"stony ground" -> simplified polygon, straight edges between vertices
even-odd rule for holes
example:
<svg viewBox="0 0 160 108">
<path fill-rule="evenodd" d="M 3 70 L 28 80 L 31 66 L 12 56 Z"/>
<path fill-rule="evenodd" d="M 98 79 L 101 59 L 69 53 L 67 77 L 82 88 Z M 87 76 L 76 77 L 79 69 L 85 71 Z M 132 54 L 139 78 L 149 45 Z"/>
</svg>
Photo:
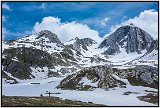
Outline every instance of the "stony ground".
<svg viewBox="0 0 160 108">
<path fill-rule="evenodd" d="M 2 106 L 105 106 L 103 105 L 95 104 L 91 102 L 84 102 L 66 99 L 62 99 L 58 97 L 31 97 L 15 96 L 2 96 Z"/>
</svg>

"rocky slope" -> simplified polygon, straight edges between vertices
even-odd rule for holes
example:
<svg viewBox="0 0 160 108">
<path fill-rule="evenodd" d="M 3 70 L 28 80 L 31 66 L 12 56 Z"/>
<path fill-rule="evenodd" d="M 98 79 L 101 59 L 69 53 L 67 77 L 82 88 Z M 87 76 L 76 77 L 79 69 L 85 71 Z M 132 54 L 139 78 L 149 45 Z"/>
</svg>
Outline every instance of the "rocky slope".
<svg viewBox="0 0 160 108">
<path fill-rule="evenodd" d="M 122 69 L 118 69 L 113 67 L 107 66 L 96 66 L 88 68 L 83 69 L 76 73 L 72 75 L 68 76 L 64 79 L 62 80 L 60 84 L 57 88 L 65 89 L 84 90 L 92 90 L 96 88 L 102 88 L 106 90 L 110 89 L 108 88 L 121 87 L 126 87 L 127 83 L 127 80 L 131 85 L 136 86 L 143 86 L 155 88 L 158 88 L 158 69 L 150 66 L 145 66 L 141 65 L 143 66 L 137 66 L 134 68 Z"/>
<path fill-rule="evenodd" d="M 87 48 L 88 46 L 92 46 L 92 45 L 97 43 L 97 42 L 89 38 L 80 39 L 77 37 L 76 36 L 75 41 L 72 45 L 73 45 L 73 49 L 76 51 L 81 52 L 81 50 L 83 50 L 87 51 L 88 49 Z"/>
</svg>

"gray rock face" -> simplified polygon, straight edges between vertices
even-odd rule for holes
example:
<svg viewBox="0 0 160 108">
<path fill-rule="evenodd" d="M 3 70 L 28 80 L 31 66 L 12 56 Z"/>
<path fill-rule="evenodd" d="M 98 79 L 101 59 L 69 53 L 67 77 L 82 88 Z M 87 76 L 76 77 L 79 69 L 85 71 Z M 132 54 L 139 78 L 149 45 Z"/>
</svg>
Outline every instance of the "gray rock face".
<svg viewBox="0 0 160 108">
<path fill-rule="evenodd" d="M 149 66 L 136 66 L 135 68 L 123 69 L 111 68 L 113 67 L 109 66 L 105 65 L 107 66 L 96 66 L 88 68 L 85 68 L 78 72 L 69 76 L 62 80 L 57 88 L 66 89 L 86 90 L 92 90 L 95 88 L 101 88 L 106 90 L 110 88 L 119 87 L 125 87 L 126 85 L 126 83 L 119 79 L 120 78 L 127 79 L 128 79 L 129 83 L 134 86 L 145 86 L 149 87 L 158 88 L 158 72 L 157 68 Z M 87 85 L 85 83 L 81 82 L 83 78 L 88 78 L 84 81 L 89 82 L 93 83 L 93 84 Z M 94 83 L 96 86 L 93 86 Z M 120 77 L 118 78 L 116 77 Z M 89 81 L 87 81 L 88 79 Z"/>
<path fill-rule="evenodd" d="M 149 53 L 153 51 L 154 49 L 157 50 L 158 50 L 158 45 L 159 47 L 158 40 L 156 40 L 152 41 L 152 42 L 149 49 L 147 53 Z"/>
<path fill-rule="evenodd" d="M 124 48 L 125 49 L 127 53 L 134 52 L 141 53 L 142 50 L 147 49 L 145 50 L 149 51 L 153 48 L 151 44 L 154 44 L 155 43 L 154 40 L 148 33 L 141 29 L 137 27 L 129 25 L 125 25 L 127 26 L 123 26 L 119 28 L 113 33 L 110 35 L 103 41 L 102 42 L 99 46 L 99 48 L 107 47 L 105 48 L 108 49 L 104 52 L 109 55 L 114 55 L 112 54 L 118 53 L 120 52 L 120 48 Z"/>
<path fill-rule="evenodd" d="M 145 82 L 149 84 L 151 84 L 155 82 L 153 81 L 158 81 L 158 68 L 157 68 L 150 66 L 142 65 L 138 65 L 140 66 L 136 66 L 135 69 L 135 77 L 138 78 L 139 78 Z"/>
<path fill-rule="evenodd" d="M 138 65 L 134 68 L 124 69 L 120 70 L 122 69 L 116 69 L 116 71 L 114 72 L 118 73 L 119 76 L 123 78 L 128 79 L 129 83 L 134 86 L 143 86 L 155 88 L 158 88 L 158 68 L 150 66 L 144 65 Z"/>
<path fill-rule="evenodd" d="M 39 32 L 38 37 L 35 39 L 38 39 L 42 37 L 48 38 L 50 42 L 55 43 L 56 43 L 60 46 L 63 47 L 64 46 L 58 38 L 57 35 L 47 30 L 42 30 L 44 31 Z"/>
<path fill-rule="evenodd" d="M 83 49 L 87 51 L 88 50 L 87 47 L 97 43 L 97 42 L 89 38 L 87 38 L 79 39 L 77 36 L 76 39 L 74 40 L 76 40 L 73 44 L 73 49 L 79 52 L 81 52 L 81 48 L 80 47 L 84 48 Z"/>
</svg>

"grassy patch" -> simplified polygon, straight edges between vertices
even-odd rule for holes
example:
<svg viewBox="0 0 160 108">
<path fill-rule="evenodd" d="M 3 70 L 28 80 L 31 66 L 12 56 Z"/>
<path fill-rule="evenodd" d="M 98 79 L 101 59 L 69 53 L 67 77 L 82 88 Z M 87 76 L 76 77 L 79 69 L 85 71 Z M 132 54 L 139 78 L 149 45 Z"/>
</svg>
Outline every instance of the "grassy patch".
<svg viewBox="0 0 160 108">
<path fill-rule="evenodd" d="M 153 82 L 155 83 L 149 84 L 143 81 L 142 80 L 135 77 L 129 77 L 127 78 L 130 84 L 134 86 L 140 86 L 149 87 L 153 88 L 158 89 L 158 82 L 156 81 Z"/>
<path fill-rule="evenodd" d="M 155 104 L 156 105 L 158 105 L 158 93 L 154 94 L 156 93 L 150 93 L 144 96 L 138 96 L 137 98 L 140 100 L 144 101 Z"/>
<path fill-rule="evenodd" d="M 65 99 L 65 100 L 58 97 L 30 97 L 14 96 L 2 96 L 2 106 L 103 106 L 105 105 L 95 104 L 94 104 L 90 102 L 72 101 L 74 100 Z"/>
</svg>

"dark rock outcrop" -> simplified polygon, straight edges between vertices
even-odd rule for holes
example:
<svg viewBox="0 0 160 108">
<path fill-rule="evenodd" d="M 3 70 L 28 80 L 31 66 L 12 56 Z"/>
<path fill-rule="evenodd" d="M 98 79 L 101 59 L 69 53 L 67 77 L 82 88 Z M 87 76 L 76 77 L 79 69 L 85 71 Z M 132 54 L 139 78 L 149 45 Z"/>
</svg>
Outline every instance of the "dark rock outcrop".
<svg viewBox="0 0 160 108">
<path fill-rule="evenodd" d="M 65 89 L 84 90 L 92 90 L 95 88 L 101 88 L 106 90 L 110 88 L 119 87 L 126 87 L 126 82 L 122 82 L 124 81 L 119 79 L 123 78 L 121 79 L 127 79 L 131 85 L 136 86 L 143 86 L 155 88 L 158 88 L 158 72 L 157 68 L 149 66 L 136 66 L 135 68 L 121 69 L 113 68 L 109 66 L 93 66 L 95 67 L 86 68 L 72 75 L 68 76 L 60 82 L 60 84 L 56 87 L 58 88 Z M 86 77 L 91 83 L 95 83 L 93 84 L 97 86 L 92 86 L 92 84 L 88 85 L 84 85 L 81 81 L 81 80 Z M 88 82 L 87 80 L 86 82 Z"/>
<path fill-rule="evenodd" d="M 50 68 L 54 68 L 54 66 L 52 62 L 53 62 L 53 60 L 50 54 L 44 51 L 38 49 L 28 48 L 22 47 L 18 47 L 20 48 L 5 49 L 3 52 L 3 56 L 4 54 L 5 58 L 10 58 L 10 59 L 14 58 L 18 58 L 16 59 L 21 63 L 25 63 L 29 65 L 30 66 L 34 67 L 38 67 L 38 66 L 42 68 L 42 67 L 46 67 L 45 66 Z"/>
<path fill-rule="evenodd" d="M 2 62 L 3 70 L 9 73 L 14 77 L 20 79 L 30 79 L 35 77 L 31 74 L 31 70 L 29 65 L 25 63 L 15 61 L 8 58 L 4 59 L 5 58 L 2 58 Z"/>
<path fill-rule="evenodd" d="M 102 88 L 106 90 L 109 88 L 118 87 L 125 87 L 126 84 L 125 83 L 121 81 L 116 79 L 112 74 L 113 74 L 112 68 L 107 66 L 108 67 L 104 66 L 94 66 L 96 67 L 87 68 L 83 69 L 80 71 L 63 79 L 57 88 L 65 89 L 69 89 L 84 90 L 93 90 L 95 88 Z M 90 83 L 96 83 L 96 86 L 89 85 L 85 85 L 82 83 L 79 82 L 85 77 L 89 80 L 92 82 Z"/>
<path fill-rule="evenodd" d="M 153 88 L 158 88 L 158 68 L 150 66 L 144 65 L 140 65 L 136 66 L 131 72 L 127 72 L 131 74 L 127 74 L 127 78 L 131 85 L 140 86 L 152 87 Z"/>
<path fill-rule="evenodd" d="M 73 54 L 74 56 L 74 54 L 69 46 L 65 46 L 63 50 L 60 52 L 55 52 L 51 54 L 53 60 L 53 64 L 55 65 L 68 66 L 74 65 L 78 63 L 75 62 L 77 62 L 76 58 L 74 58 Z"/>
</svg>

